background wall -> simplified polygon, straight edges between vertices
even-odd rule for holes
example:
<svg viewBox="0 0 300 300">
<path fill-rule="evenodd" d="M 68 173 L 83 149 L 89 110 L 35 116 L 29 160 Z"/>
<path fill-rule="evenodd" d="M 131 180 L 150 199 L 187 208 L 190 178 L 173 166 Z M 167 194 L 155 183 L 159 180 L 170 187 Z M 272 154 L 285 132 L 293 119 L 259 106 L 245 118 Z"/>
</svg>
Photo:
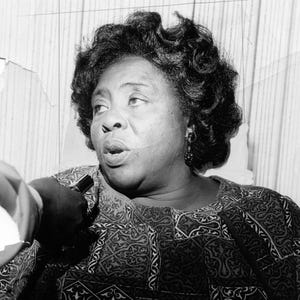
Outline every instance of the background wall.
<svg viewBox="0 0 300 300">
<path fill-rule="evenodd" d="M 64 136 L 69 119 L 75 117 L 70 105 L 70 87 L 74 66 L 76 46 L 86 42 L 92 35 L 94 29 L 105 23 L 123 21 L 128 13 L 138 9 L 157 11 L 162 15 L 163 21 L 166 26 L 177 22 L 172 12 L 176 11 L 210 28 L 225 56 L 230 58 L 240 75 L 237 98 L 244 111 L 244 121 L 249 124 L 249 168 L 254 171 L 255 184 L 266 186 L 275 189 L 300 201 L 300 34 L 300 3 L 296 0 L 203 0 L 199 1 L 153 0 L 136 1 L 132 0 L 9 0 L 0 0 L 0 83 L 0 158 L 14 165 L 27 180 L 40 176 L 48 175 L 62 168 L 62 152 Z"/>
</svg>

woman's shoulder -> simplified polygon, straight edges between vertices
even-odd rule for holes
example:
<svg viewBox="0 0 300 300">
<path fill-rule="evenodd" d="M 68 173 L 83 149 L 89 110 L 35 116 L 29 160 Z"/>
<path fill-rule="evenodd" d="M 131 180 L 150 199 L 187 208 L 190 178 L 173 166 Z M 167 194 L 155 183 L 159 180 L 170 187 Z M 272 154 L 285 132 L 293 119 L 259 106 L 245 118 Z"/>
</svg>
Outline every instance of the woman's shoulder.
<svg viewBox="0 0 300 300">
<path fill-rule="evenodd" d="M 223 223 L 225 223 L 230 235 L 241 250 L 255 268 L 256 272 L 264 281 L 268 287 L 271 295 L 281 295 L 284 290 L 291 293 L 296 293 L 295 280 L 294 274 L 296 273 L 297 264 L 300 253 L 300 209 L 291 199 L 271 189 L 259 186 L 243 185 L 237 184 L 224 179 L 220 179 L 223 187 L 220 193 L 220 197 L 224 204 L 223 208 L 219 215 Z M 289 299 L 293 299 L 292 295 Z M 284 289 L 279 286 L 284 286 Z"/>
<path fill-rule="evenodd" d="M 290 232 L 295 237 L 300 237 L 300 209 L 292 199 L 273 190 L 265 187 L 250 185 L 244 185 L 238 184 L 223 178 L 217 177 L 216 179 L 221 182 L 219 194 L 219 201 L 223 204 L 223 208 L 220 214 L 228 223 L 233 224 L 235 219 L 237 224 L 242 222 L 255 229 L 256 232 L 262 234 L 263 232 L 268 233 L 272 236 L 278 236 L 285 231 L 284 235 L 286 235 Z"/>
<path fill-rule="evenodd" d="M 212 176 L 210 177 L 220 182 L 220 187 L 218 195 L 218 199 L 223 201 L 225 207 L 235 205 L 245 209 L 250 209 L 255 206 L 259 205 L 260 208 L 265 205 L 280 205 L 284 209 L 290 206 L 297 208 L 297 206 L 292 199 L 287 196 L 283 195 L 276 191 L 262 186 L 251 185 L 247 185 L 239 184 L 224 178 L 217 176 Z"/>
<path fill-rule="evenodd" d="M 221 201 L 223 201 L 223 209 L 220 215 L 232 229 L 250 228 L 260 235 L 273 241 L 283 241 L 283 237 L 293 238 L 298 246 L 298 250 L 300 245 L 300 209 L 293 200 L 271 189 L 259 186 L 247 185 L 241 185 L 222 178 L 218 178 L 221 182 L 222 189 L 219 196 Z"/>
</svg>

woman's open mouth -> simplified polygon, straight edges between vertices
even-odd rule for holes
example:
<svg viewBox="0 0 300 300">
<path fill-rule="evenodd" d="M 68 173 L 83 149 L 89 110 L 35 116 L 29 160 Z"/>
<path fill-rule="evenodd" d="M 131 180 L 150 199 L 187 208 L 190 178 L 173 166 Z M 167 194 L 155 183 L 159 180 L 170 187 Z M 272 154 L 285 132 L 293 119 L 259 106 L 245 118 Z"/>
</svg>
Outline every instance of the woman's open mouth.
<svg viewBox="0 0 300 300">
<path fill-rule="evenodd" d="M 104 145 L 103 157 L 106 164 L 111 167 L 117 167 L 123 164 L 129 155 L 130 154 L 130 150 L 129 149 L 125 144 L 118 140 L 111 140 L 105 142 Z"/>
</svg>

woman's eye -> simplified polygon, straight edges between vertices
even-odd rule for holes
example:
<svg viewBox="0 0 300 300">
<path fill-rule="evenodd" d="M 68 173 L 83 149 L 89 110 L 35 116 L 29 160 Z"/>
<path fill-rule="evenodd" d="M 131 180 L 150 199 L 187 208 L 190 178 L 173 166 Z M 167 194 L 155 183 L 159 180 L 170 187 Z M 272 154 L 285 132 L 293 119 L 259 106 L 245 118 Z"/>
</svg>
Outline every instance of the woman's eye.
<svg viewBox="0 0 300 300">
<path fill-rule="evenodd" d="M 133 97 L 129 99 L 129 105 L 133 106 L 137 106 L 141 104 L 145 103 L 145 100 L 144 100 L 140 98 Z"/>
<path fill-rule="evenodd" d="M 107 106 L 103 105 L 95 105 L 93 109 L 94 113 L 94 114 L 101 113 L 105 112 L 108 108 Z"/>
</svg>

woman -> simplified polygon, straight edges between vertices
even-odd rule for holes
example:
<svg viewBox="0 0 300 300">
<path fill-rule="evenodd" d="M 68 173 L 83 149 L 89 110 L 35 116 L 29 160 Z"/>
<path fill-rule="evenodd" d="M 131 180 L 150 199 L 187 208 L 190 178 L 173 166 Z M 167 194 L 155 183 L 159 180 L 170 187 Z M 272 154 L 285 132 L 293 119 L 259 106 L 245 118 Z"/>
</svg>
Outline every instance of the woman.
<svg viewBox="0 0 300 300">
<path fill-rule="evenodd" d="M 175 28 L 163 29 L 158 13 L 138 12 L 131 15 L 125 24 L 101 26 L 96 32 L 92 44 L 79 52 L 72 84 L 72 99 L 79 113 L 79 126 L 87 138 L 88 146 L 96 151 L 100 167 L 79 167 L 58 174 L 51 179 L 41 179 L 30 183 L 42 197 L 44 208 L 38 239 L 42 246 L 36 242 L 17 256 L 1 273 L 6 282 L 14 273 L 17 279 L 4 286 L 6 295 L 13 296 L 21 292 L 22 298 L 110 299 L 296 299 L 299 294 L 299 262 L 300 212 L 293 202 L 273 191 L 259 187 L 241 186 L 218 177 L 204 177 L 200 174 L 208 168 L 219 166 L 225 162 L 229 153 L 229 140 L 235 133 L 241 121 L 241 114 L 234 97 L 236 72 L 221 58 L 208 30 L 178 15 L 180 22 Z M 84 174 L 90 174 L 94 180 L 94 187 L 85 195 L 89 208 L 95 206 L 100 209 L 92 223 L 83 222 L 83 212 L 80 197 L 68 188 Z M 25 260 L 37 256 L 37 264 L 29 263 L 26 272 L 19 272 L 21 259 Z M 62 218 L 59 227 L 54 220 L 54 216 Z M 73 214 L 75 220 L 62 221 Z M 76 210 L 70 200 L 80 204 Z M 65 247 L 65 238 L 71 247 Z"/>
</svg>

